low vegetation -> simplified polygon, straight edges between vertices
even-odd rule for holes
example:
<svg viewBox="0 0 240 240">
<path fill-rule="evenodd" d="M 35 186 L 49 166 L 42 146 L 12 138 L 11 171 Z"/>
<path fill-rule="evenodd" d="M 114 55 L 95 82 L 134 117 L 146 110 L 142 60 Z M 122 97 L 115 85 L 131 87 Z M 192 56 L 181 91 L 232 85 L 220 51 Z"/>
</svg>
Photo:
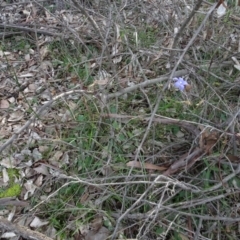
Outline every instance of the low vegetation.
<svg viewBox="0 0 240 240">
<path fill-rule="evenodd" d="M 239 83 L 240 79 L 239 38 L 239 7 L 230 1 L 227 6 L 219 1 L 220 7 L 213 1 L 155 1 L 58 1 L 23 2 L 19 1 L 2 3 L 0 17 L 1 38 L 0 47 L 0 106 L 1 110 L 0 149 L 1 154 L 0 165 L 1 174 L 0 207 L 4 217 L 18 226 L 24 225 L 36 233 L 43 234 L 50 239 L 177 239 L 238 239 L 240 173 L 239 142 Z M 5 239 L 8 233 L 15 234 L 15 239 L 26 234 L 25 229 L 6 229 L 0 222 L 0 232 Z M 40 240 L 43 235 L 36 235 Z"/>
</svg>

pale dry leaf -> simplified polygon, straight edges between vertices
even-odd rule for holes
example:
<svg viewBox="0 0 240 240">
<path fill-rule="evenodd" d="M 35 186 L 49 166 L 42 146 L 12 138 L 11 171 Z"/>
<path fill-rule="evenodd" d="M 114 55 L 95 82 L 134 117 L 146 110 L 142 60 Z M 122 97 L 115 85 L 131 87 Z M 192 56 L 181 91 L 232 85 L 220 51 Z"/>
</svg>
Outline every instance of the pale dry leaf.
<svg viewBox="0 0 240 240">
<path fill-rule="evenodd" d="M 7 171 L 6 168 L 3 168 L 2 172 L 3 180 L 4 184 L 5 183 L 9 182 L 9 176 Z"/>
<path fill-rule="evenodd" d="M 31 221 L 30 227 L 34 228 L 38 228 L 48 224 L 50 222 L 46 221 L 45 222 L 40 220 L 40 218 L 36 217 L 35 217 L 32 222 Z"/>
<path fill-rule="evenodd" d="M 63 20 L 68 24 L 72 23 L 74 18 L 73 19 L 73 15 L 71 14 L 69 14 L 65 13 L 67 14 L 62 14 Z"/>
<path fill-rule="evenodd" d="M 11 211 L 8 215 L 7 220 L 11 222 L 12 221 L 14 216 L 15 216 L 16 210 L 16 206 L 14 206 L 11 210 Z"/>
<path fill-rule="evenodd" d="M 186 135 L 181 131 L 179 131 L 176 133 L 176 137 L 178 138 L 182 138 Z"/>
<path fill-rule="evenodd" d="M 39 175 L 35 181 L 34 180 L 34 184 L 38 187 L 42 186 L 43 180 L 43 175 Z"/>
<path fill-rule="evenodd" d="M 43 153 L 48 151 L 49 149 L 49 147 L 47 146 L 39 146 L 38 148 L 40 153 Z"/>
<path fill-rule="evenodd" d="M 38 161 L 42 159 L 42 155 L 39 151 L 38 148 L 34 148 L 32 152 L 32 156 L 36 162 L 37 161 Z"/>
<path fill-rule="evenodd" d="M 0 55 L 1 59 L 2 57 L 11 55 L 12 53 L 7 51 L 3 52 L 4 51 L 0 50 Z"/>
<path fill-rule="evenodd" d="M 69 101 L 68 105 L 71 111 L 75 110 L 78 106 L 79 105 L 72 101 Z"/>
<path fill-rule="evenodd" d="M 28 180 L 24 185 L 24 186 L 26 189 L 27 190 L 24 196 L 24 200 L 27 200 L 30 194 L 31 197 L 35 191 L 37 187 L 37 185 L 36 187 L 33 183 L 33 180 Z"/>
<path fill-rule="evenodd" d="M 47 56 L 49 54 L 49 50 L 48 46 L 44 46 L 40 48 L 40 54 L 41 60 L 44 60 Z"/>
<path fill-rule="evenodd" d="M 1 235 L 1 239 L 10 239 L 17 236 L 14 232 L 7 232 Z"/>
<path fill-rule="evenodd" d="M 63 164 L 69 164 L 69 156 L 67 152 L 63 154 L 62 159 L 61 159 Z"/>
<path fill-rule="evenodd" d="M 24 57 L 26 62 L 30 61 L 31 57 L 30 59 L 30 54 L 26 54 Z"/>
<path fill-rule="evenodd" d="M 52 96 L 51 92 L 47 89 L 47 90 L 44 91 L 40 96 L 40 98 L 44 100 L 49 100 L 47 101 L 51 100 Z"/>
<path fill-rule="evenodd" d="M 120 26 L 117 24 L 115 24 L 116 28 L 116 37 L 118 42 L 121 42 L 120 30 Z"/>
<path fill-rule="evenodd" d="M 163 171 L 167 169 L 168 168 L 159 166 L 149 163 L 141 163 L 137 161 L 131 161 L 127 163 L 126 166 L 131 167 L 144 169 L 153 170 Z"/>
<path fill-rule="evenodd" d="M 36 86 L 35 84 L 29 84 L 28 88 L 29 90 L 29 92 L 35 92 L 37 87 Z"/>
<path fill-rule="evenodd" d="M 9 97 L 11 98 L 8 98 L 8 101 L 11 103 L 13 103 L 17 100 L 13 97 Z"/>
<path fill-rule="evenodd" d="M 5 109 L 9 108 L 10 104 L 9 103 L 7 100 L 2 99 L 0 102 L 0 107 L 1 109 Z"/>
<path fill-rule="evenodd" d="M 7 126 L 9 127 L 1 127 L 0 130 L 0 135 L 2 138 L 10 136 L 12 132 L 12 130 L 11 126 Z"/>
<path fill-rule="evenodd" d="M 5 210 L 0 210 L 0 216 L 4 216 L 8 214 L 9 214 L 9 210 L 3 209 Z"/>
<path fill-rule="evenodd" d="M 24 117 L 24 113 L 23 112 L 18 110 L 19 111 L 16 111 L 10 114 L 10 118 L 9 116 L 8 122 L 18 122 Z"/>
<path fill-rule="evenodd" d="M 34 74 L 32 73 L 25 73 L 27 74 L 23 74 L 17 77 L 21 78 L 29 78 L 34 76 Z"/>
<path fill-rule="evenodd" d="M 240 65 L 234 65 L 235 68 L 239 71 L 240 71 Z"/>
<path fill-rule="evenodd" d="M 29 51 L 29 52 L 32 56 L 35 52 L 35 50 L 30 48 Z"/>
<path fill-rule="evenodd" d="M 122 61 L 122 56 L 118 56 L 120 57 L 115 57 L 113 58 L 113 62 L 114 64 L 119 63 Z"/>
<path fill-rule="evenodd" d="M 217 12 L 218 18 L 219 18 L 225 15 L 226 13 L 227 7 L 226 9 L 227 3 L 225 0 L 222 4 L 221 3 L 217 10 Z"/>
<path fill-rule="evenodd" d="M 52 158 L 48 159 L 51 161 L 59 161 L 63 154 L 63 152 L 61 151 L 56 151 Z"/>
<path fill-rule="evenodd" d="M 0 166 L 1 165 L 7 168 L 15 168 L 18 163 L 18 161 L 14 158 L 11 156 L 7 158 L 3 158 L 0 162 Z"/>
<path fill-rule="evenodd" d="M 52 156 L 54 157 L 49 158 L 49 163 L 60 168 L 60 167 L 64 164 L 59 161 L 63 155 L 63 152 L 59 151 L 56 151 L 54 155 Z M 51 174 L 59 174 L 54 172 L 56 171 L 54 171 L 52 172 L 51 170 Z"/>
<path fill-rule="evenodd" d="M 240 64 L 236 57 L 232 57 L 232 59 L 235 63 L 234 67 L 238 70 L 240 71 Z"/>
<path fill-rule="evenodd" d="M 37 167 L 33 168 L 35 172 L 36 171 L 38 173 L 40 173 L 46 176 L 50 175 L 49 174 L 48 167 L 42 164 L 41 164 Z"/>
<path fill-rule="evenodd" d="M 110 55 L 115 56 L 119 51 L 119 45 L 117 42 L 112 48 L 112 54 Z"/>
<path fill-rule="evenodd" d="M 25 9 L 22 11 L 24 15 L 29 16 L 30 16 L 31 12 Z"/>
<path fill-rule="evenodd" d="M 53 227 L 52 226 L 48 226 L 48 227 L 45 234 L 51 238 L 54 239 L 56 239 L 57 234 L 57 230 Z M 74 230 L 76 230 L 76 225 L 75 226 Z M 75 224 L 76 224 L 76 220 L 75 222 L 74 220 Z"/>
<path fill-rule="evenodd" d="M 34 171 L 35 170 L 29 167 L 26 167 L 22 175 L 23 175 L 23 177 L 29 178 L 35 176 L 36 174 L 36 172 Z M 29 165 L 27 164 L 26 164 L 27 166 Z"/>
</svg>

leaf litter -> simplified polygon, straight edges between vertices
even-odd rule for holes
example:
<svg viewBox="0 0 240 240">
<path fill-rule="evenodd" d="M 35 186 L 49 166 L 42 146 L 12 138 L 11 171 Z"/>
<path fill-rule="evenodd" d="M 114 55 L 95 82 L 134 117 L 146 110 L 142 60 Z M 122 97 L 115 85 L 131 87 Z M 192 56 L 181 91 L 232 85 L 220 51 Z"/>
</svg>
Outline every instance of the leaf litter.
<svg viewBox="0 0 240 240">
<path fill-rule="evenodd" d="M 155 169 L 164 176 L 170 176 L 191 171 L 201 159 L 212 155 L 214 147 L 221 141 L 219 129 L 215 131 L 210 128 L 200 129 L 197 122 L 191 123 L 179 119 L 175 116 L 167 119 L 155 116 L 154 122 L 155 126 L 174 125 L 179 127 L 177 131 L 173 130 L 167 137 L 167 144 L 162 139 L 166 139 L 163 133 L 159 130 L 163 136 L 161 140 L 162 149 L 166 147 L 175 139 L 184 139 L 191 135 L 190 139 L 195 139 L 193 146 L 184 146 L 184 153 L 181 148 L 170 149 L 179 153 L 177 157 L 160 154 L 161 158 L 167 160 L 162 162 L 155 158 L 150 161 L 133 160 L 135 148 L 139 145 L 143 127 L 149 119 L 147 106 L 153 105 L 150 94 L 154 89 L 141 88 L 144 100 L 135 99 L 131 100 L 132 94 L 126 94 L 125 98 L 129 104 L 122 103 L 116 108 L 110 104 L 108 113 L 99 110 L 106 104 L 101 97 L 105 91 L 117 91 L 118 85 L 122 89 L 133 86 L 157 75 L 167 67 L 172 65 L 165 60 L 169 53 L 167 49 L 173 46 L 174 40 L 171 32 L 166 32 L 165 36 L 161 38 L 162 49 L 155 50 L 157 46 L 143 46 L 150 39 L 140 39 L 144 35 L 136 30 L 127 43 L 123 40 L 128 38 L 128 29 L 122 29 L 121 25 L 114 25 L 112 35 L 108 35 L 106 18 L 102 13 L 95 16 L 94 21 L 98 23 L 102 34 L 112 41 L 109 48 L 109 54 L 116 69 L 110 69 L 93 57 L 90 62 L 90 75 L 94 75 L 92 82 L 74 77 L 68 71 L 72 66 L 68 66 L 62 71 L 54 63 L 48 43 L 53 43 L 57 37 L 69 38 L 69 27 L 74 33 L 81 32 L 82 44 L 93 44 L 96 49 L 101 50 L 104 45 L 103 39 L 96 38 L 96 31 L 81 14 L 64 11 L 52 13 L 45 8 L 41 11 L 40 5 L 20 3 L 16 5 L 4 3 L 5 13 L 1 12 L 0 17 L 2 23 L 13 28 L 24 27 L 26 31 L 37 18 L 41 27 L 32 30 L 38 43 L 38 47 L 27 47 L 23 49 L 0 50 L 0 67 L 4 72 L 0 76 L 2 85 L 0 93 L 3 98 L 0 103 L 0 107 L 4 114 L 1 118 L 1 124 L 0 137 L 2 142 L 21 129 L 26 121 L 31 118 L 39 107 L 51 101 L 53 97 L 67 91 L 74 81 L 80 83 L 82 87 L 98 93 L 94 97 L 70 96 L 61 98 L 52 108 L 48 109 L 15 139 L 12 148 L 3 150 L 1 163 L 2 169 L 2 182 L 9 184 L 9 176 L 7 169 L 13 168 L 19 170 L 19 176 L 15 179 L 22 181 L 22 193 L 10 201 L 30 202 L 31 198 L 48 199 L 48 195 L 55 194 L 56 187 L 51 182 L 56 176 L 53 171 L 57 172 L 76 163 L 82 165 L 77 168 L 86 171 L 89 177 L 86 182 L 95 190 L 86 192 L 78 196 L 80 203 L 98 211 L 103 211 L 94 201 L 99 197 L 108 201 L 101 200 L 108 208 L 118 212 L 122 207 L 118 199 L 107 197 L 112 195 L 110 188 L 117 192 L 121 189 L 120 185 L 115 189 L 107 179 L 113 177 L 113 183 L 119 184 L 127 180 L 120 175 L 120 182 L 114 182 L 114 173 L 118 173 L 115 151 L 120 153 L 120 149 L 111 145 L 115 130 L 120 132 L 117 138 L 119 148 L 125 149 L 128 154 L 124 154 L 125 164 L 119 164 L 122 173 L 130 168 L 145 169 L 150 171 L 149 177 L 154 176 Z M 89 122 L 99 121 L 99 129 L 104 128 L 104 124 L 111 125 L 109 122 L 102 124 L 102 119 L 110 120 L 115 117 L 119 123 L 105 140 L 100 138 L 90 146 L 95 146 L 96 152 L 87 153 L 81 142 L 76 141 L 77 137 L 68 142 L 63 141 L 69 136 L 65 133 L 74 131 L 75 137 L 77 133 L 75 128 L 87 114 L 78 108 L 79 102 L 83 103 L 86 111 L 93 112 Z M 145 16 L 145 23 L 151 24 L 152 30 L 160 28 L 159 22 L 167 23 L 179 17 L 168 5 L 164 6 L 167 18 L 162 15 L 156 1 L 151 1 L 139 14 Z M 104 223 L 102 217 L 95 216 L 92 212 L 90 224 L 83 224 L 77 227 L 80 231 L 75 235 L 75 239 L 81 239 L 82 235 L 87 239 L 106 239 L 111 233 Z M 56 229 L 50 226 L 48 219 L 43 219 L 33 213 L 31 220 L 27 218 L 23 225 L 35 228 L 48 227 L 49 236 L 54 238 L 56 234 Z M 126 6 L 120 6 L 125 22 L 135 22 L 135 15 L 128 12 Z M 153 144 L 146 144 L 141 151 L 143 157 L 152 151 L 154 156 Z M 96 114 L 90 106 L 94 98 L 102 103 Z M 135 197 L 129 209 L 133 208 L 131 214 L 127 214 L 127 222 L 134 218 L 135 202 L 139 202 Z M 73 215 L 67 221 L 77 223 L 78 219 L 85 223 L 86 218 Z M 77 201 L 65 199 L 65 204 L 74 207 L 79 206 Z M 89 129 L 88 136 L 84 136 L 84 143 L 91 142 L 93 132 Z M 183 47 L 190 35 L 185 34 L 179 44 L 179 48 Z M 226 154 L 231 162 L 239 162 L 239 158 L 235 155 Z M 160 195 L 154 194 L 159 191 L 156 187 L 148 201 L 152 202 L 155 196 L 158 200 Z M 10 218 L 17 218 L 21 211 L 4 214 Z M 73 121 L 74 111 L 80 111 L 79 122 Z M 110 185 L 101 191 L 96 186 L 101 183 Z M 183 87 L 180 83 L 181 96 L 185 96 L 186 82 Z M 118 112 L 117 108 L 123 104 L 127 104 L 126 110 Z M 5 72 L 9 65 L 14 69 L 15 74 Z M 160 92 L 163 84 L 159 83 L 156 87 L 156 95 Z M 232 66 L 238 69 L 238 60 L 234 57 Z M 93 179 L 93 172 L 105 177 Z M 194 102 L 190 93 L 184 100 Z M 78 154 L 82 156 L 80 164 L 77 154 L 72 154 L 79 148 Z M 138 186 L 134 186 L 138 195 L 142 190 Z M 137 121 L 136 126 L 132 129 L 131 121 Z M 135 54 L 129 50 L 134 46 L 137 50 Z M 104 145 L 104 154 L 97 147 Z M 105 221 L 109 222 L 110 216 L 104 215 Z M 129 51 L 130 58 L 126 58 L 125 50 Z M 98 161 L 88 160 L 94 155 Z M 106 173 L 103 169 L 111 169 L 110 174 Z M 222 14 L 220 6 L 216 14 Z M 60 185 L 67 183 L 59 179 Z M 75 175 L 69 172 L 69 179 Z M 105 168 L 97 166 L 102 163 Z M 85 126 L 79 127 L 82 132 Z M 128 141 L 136 137 L 136 141 Z M 152 14 L 144 15 L 145 11 Z M 74 39 L 71 44 L 78 41 Z M 88 166 L 97 164 L 92 168 Z M 37 215 L 41 213 L 40 207 Z M 87 165 L 90 169 L 88 174 Z M 64 71 L 67 76 L 63 76 Z"/>
</svg>

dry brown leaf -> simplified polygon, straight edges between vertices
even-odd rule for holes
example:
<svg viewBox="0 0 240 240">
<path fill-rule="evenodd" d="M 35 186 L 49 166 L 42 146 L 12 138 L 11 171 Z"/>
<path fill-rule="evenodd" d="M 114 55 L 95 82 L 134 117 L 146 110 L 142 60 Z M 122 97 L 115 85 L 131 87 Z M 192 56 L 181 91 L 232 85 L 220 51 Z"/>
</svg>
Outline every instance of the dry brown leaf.
<svg viewBox="0 0 240 240">
<path fill-rule="evenodd" d="M 103 224 L 103 220 L 101 216 L 96 217 L 93 221 L 92 221 L 90 225 L 92 230 L 97 231 L 95 232 L 99 231 Z"/>
<path fill-rule="evenodd" d="M 199 145 L 202 150 L 207 154 L 210 154 L 212 150 L 212 149 L 216 143 L 218 139 L 219 134 L 218 133 L 217 131 L 211 131 L 205 130 L 201 135 L 199 142 Z"/>
<path fill-rule="evenodd" d="M 137 161 L 131 161 L 126 164 L 129 167 L 139 168 L 143 169 L 142 168 L 146 169 L 151 170 L 163 171 L 167 169 L 165 168 L 167 167 L 159 166 L 149 163 L 141 163 Z"/>
<path fill-rule="evenodd" d="M 230 154 L 228 154 L 226 155 L 229 160 L 234 163 L 240 163 L 240 157 Z"/>
</svg>

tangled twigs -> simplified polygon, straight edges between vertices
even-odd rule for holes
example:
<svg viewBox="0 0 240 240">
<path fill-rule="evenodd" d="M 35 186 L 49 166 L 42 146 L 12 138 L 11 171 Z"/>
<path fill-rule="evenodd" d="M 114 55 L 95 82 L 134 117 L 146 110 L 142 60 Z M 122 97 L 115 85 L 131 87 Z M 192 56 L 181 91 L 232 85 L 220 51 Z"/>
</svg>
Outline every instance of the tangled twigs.
<svg viewBox="0 0 240 240">
<path fill-rule="evenodd" d="M 15 29 L 19 30 L 23 32 L 29 32 L 42 34 L 52 36 L 59 37 L 63 37 L 63 35 L 62 34 L 50 32 L 46 30 L 31 28 L 24 26 L 12 24 L 4 24 L 0 23 L 0 28 L 7 29 Z M 4 33 L 1 33 L 1 35 L 4 35 Z"/>
<path fill-rule="evenodd" d="M 181 120 L 177 119 L 169 118 L 156 115 L 152 118 L 153 123 L 154 122 L 155 122 L 163 124 L 174 124 L 179 126 L 183 128 L 192 133 L 192 135 L 196 138 L 200 137 L 199 138 L 199 147 L 196 147 L 183 155 L 176 161 L 164 172 L 163 171 L 163 175 L 168 176 L 180 171 L 180 170 L 184 169 L 188 169 L 192 167 L 195 163 L 197 161 L 203 157 L 205 155 L 210 153 L 212 148 L 216 143 L 218 139 L 218 133 L 217 131 L 213 131 L 209 132 L 206 130 L 201 133 L 197 127 L 196 124 Z M 103 114 L 102 117 L 118 118 L 127 119 L 135 119 L 137 118 L 141 120 L 148 121 L 149 121 L 150 117 L 140 116 L 123 115 L 115 114 Z"/>
<path fill-rule="evenodd" d="M 34 231 L 24 226 L 22 226 L 18 224 L 11 223 L 11 222 L 3 218 L 0 218 L 0 230 L 3 231 L 8 231 L 13 232 L 17 235 L 19 235 L 23 237 L 24 239 L 33 240 L 53 240 L 52 238 L 48 237 L 40 232 Z"/>
<path fill-rule="evenodd" d="M 179 30 L 176 35 L 174 39 L 173 46 L 172 44 L 172 49 L 175 49 L 177 45 L 179 39 L 183 32 L 183 31 L 193 17 L 198 9 L 199 9 L 203 1 L 204 0 L 199 0 L 196 4 L 189 16 L 184 22 Z M 170 59 L 173 59 L 174 55 L 174 51 L 172 51 L 170 55 Z"/>
<path fill-rule="evenodd" d="M 173 69 L 171 74 L 169 78 L 171 80 L 174 76 L 175 72 L 177 69 L 180 63 L 182 62 L 183 58 L 190 47 L 193 43 L 196 38 L 204 26 L 206 22 L 216 7 L 217 2 L 216 4 L 213 5 L 209 10 L 201 24 L 195 32 L 193 36 L 190 40 L 186 47 L 185 46 L 184 50 L 178 60 Z"/>
</svg>

